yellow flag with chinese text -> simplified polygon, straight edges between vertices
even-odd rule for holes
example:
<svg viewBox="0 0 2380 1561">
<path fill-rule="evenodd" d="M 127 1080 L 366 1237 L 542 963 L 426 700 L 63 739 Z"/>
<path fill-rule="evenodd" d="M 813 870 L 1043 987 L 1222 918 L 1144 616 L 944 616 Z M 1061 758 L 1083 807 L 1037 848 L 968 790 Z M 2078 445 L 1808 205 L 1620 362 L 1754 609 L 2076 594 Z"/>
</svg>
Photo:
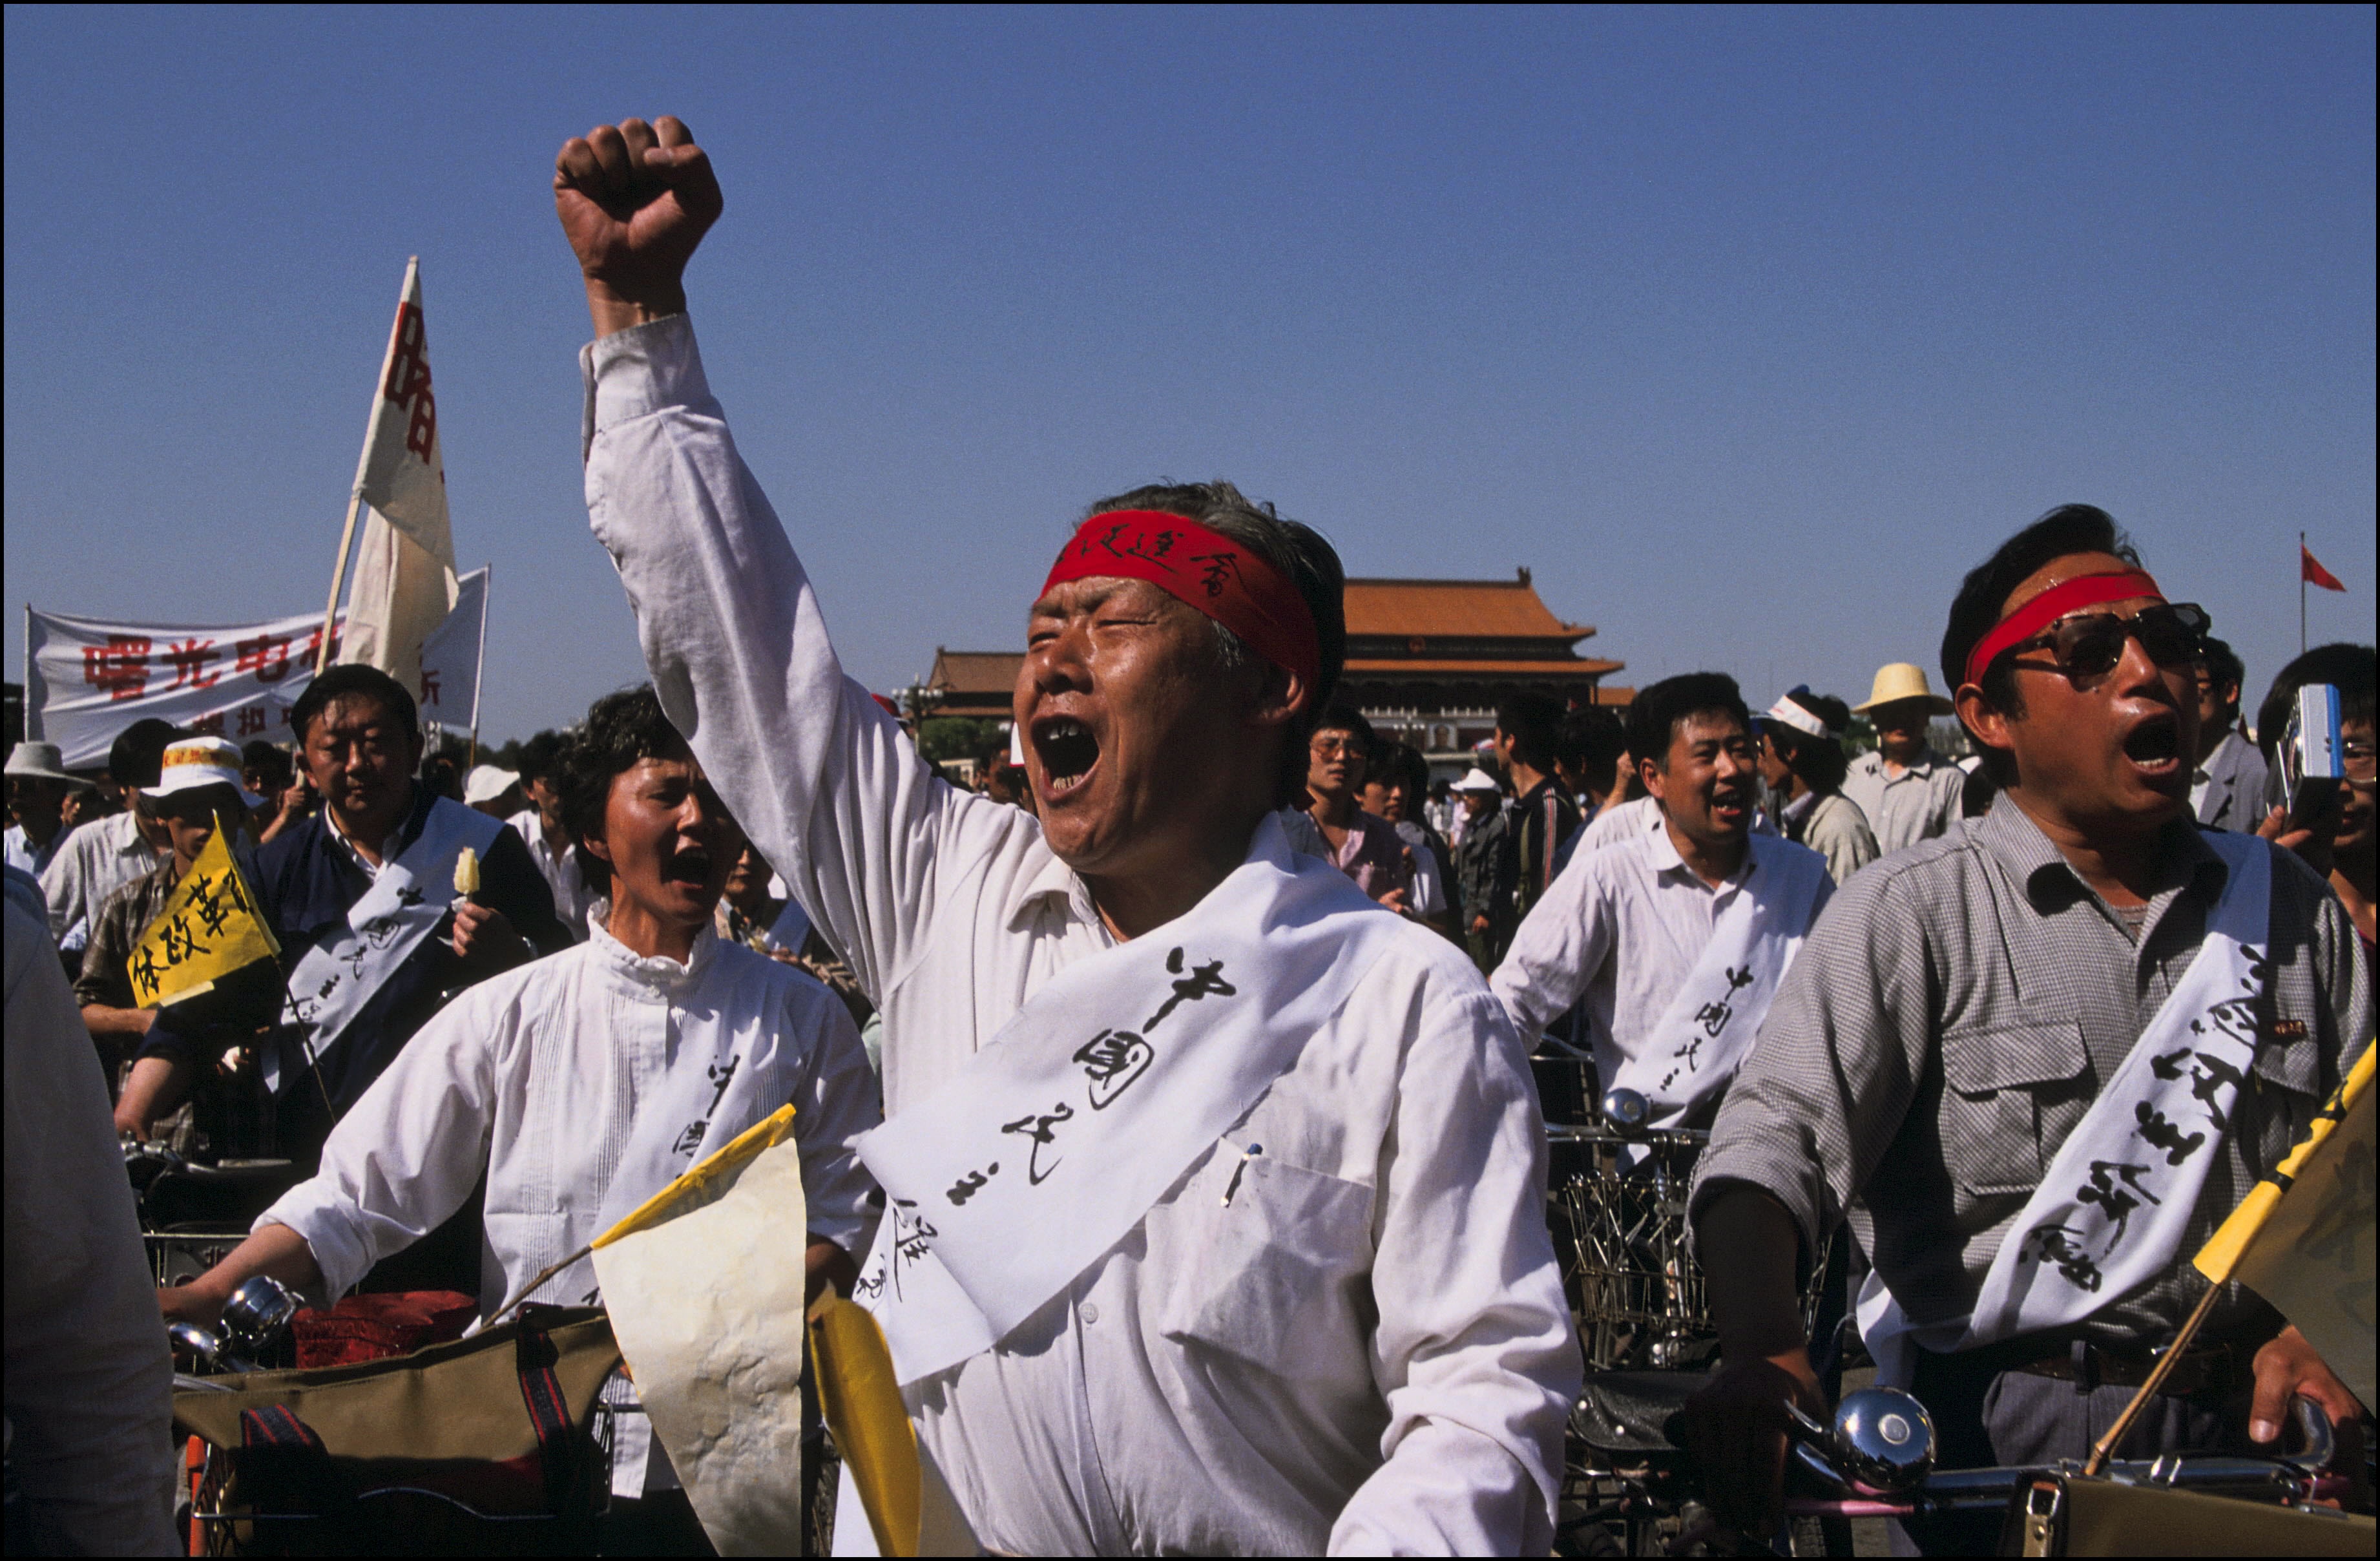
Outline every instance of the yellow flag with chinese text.
<svg viewBox="0 0 2380 1561">
<path fill-rule="evenodd" d="M 2373 1049 L 2368 1046 L 2338 1091 L 2318 1113 L 2308 1134 L 2269 1177 L 2258 1183 L 2193 1261 L 2212 1282 L 2235 1279 L 2259 1293 L 2293 1323 L 2333 1372 L 2369 1409 L 2374 1396 L 2374 1323 L 2375 1131 Z"/>
<path fill-rule="evenodd" d="M 169 1005 L 212 990 L 217 982 L 258 961 L 277 957 L 280 949 L 229 847 L 229 833 L 237 826 L 219 818 L 213 836 L 136 945 L 127 963 L 136 1007 L 148 1008 Z"/>
</svg>

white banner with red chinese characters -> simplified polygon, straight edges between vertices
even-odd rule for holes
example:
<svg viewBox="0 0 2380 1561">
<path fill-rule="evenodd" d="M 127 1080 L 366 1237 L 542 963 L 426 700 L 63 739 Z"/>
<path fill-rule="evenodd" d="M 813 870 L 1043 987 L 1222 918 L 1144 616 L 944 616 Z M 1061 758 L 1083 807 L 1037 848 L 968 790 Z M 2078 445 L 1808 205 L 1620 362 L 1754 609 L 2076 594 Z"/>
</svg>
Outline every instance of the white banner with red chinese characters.
<svg viewBox="0 0 2380 1561">
<path fill-rule="evenodd" d="M 319 613 L 246 626 L 138 624 L 113 622 L 28 609 L 28 735 L 58 744 L 67 768 L 101 769 L 115 737 L 135 721 L 156 716 L 186 729 L 243 740 L 292 741 L 287 713 L 311 678 L 322 627 Z M 474 721 L 488 576 L 485 568 L 462 578 L 455 608 L 424 643 L 421 719 L 468 727 Z"/>
</svg>

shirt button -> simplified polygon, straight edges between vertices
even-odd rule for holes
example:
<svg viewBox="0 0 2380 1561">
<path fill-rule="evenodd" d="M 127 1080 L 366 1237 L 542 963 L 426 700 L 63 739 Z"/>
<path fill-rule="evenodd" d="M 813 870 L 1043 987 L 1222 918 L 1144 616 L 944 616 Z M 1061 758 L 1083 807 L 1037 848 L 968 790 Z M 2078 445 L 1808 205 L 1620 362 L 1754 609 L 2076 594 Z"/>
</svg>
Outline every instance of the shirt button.
<svg viewBox="0 0 2380 1561">
<path fill-rule="evenodd" d="M 1087 1301 L 1080 1306 L 1079 1314 L 1082 1321 L 1086 1325 L 1095 1324 L 1099 1318 L 1099 1311 L 1096 1304 Z"/>
</svg>

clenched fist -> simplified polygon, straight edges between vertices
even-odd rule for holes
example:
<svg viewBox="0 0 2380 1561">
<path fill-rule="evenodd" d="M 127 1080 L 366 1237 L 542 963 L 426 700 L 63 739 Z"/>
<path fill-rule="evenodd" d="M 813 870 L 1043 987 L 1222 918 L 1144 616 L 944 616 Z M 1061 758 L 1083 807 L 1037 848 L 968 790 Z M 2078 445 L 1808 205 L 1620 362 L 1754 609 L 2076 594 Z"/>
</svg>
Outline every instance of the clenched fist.
<svg viewBox="0 0 2380 1561">
<path fill-rule="evenodd" d="M 557 158 L 553 184 L 557 214 L 582 268 L 591 314 L 598 336 L 686 309 L 682 273 L 706 231 L 721 213 L 724 201 L 706 153 L 695 145 L 685 124 L 666 115 L 650 124 L 632 117 L 565 142 Z"/>
</svg>

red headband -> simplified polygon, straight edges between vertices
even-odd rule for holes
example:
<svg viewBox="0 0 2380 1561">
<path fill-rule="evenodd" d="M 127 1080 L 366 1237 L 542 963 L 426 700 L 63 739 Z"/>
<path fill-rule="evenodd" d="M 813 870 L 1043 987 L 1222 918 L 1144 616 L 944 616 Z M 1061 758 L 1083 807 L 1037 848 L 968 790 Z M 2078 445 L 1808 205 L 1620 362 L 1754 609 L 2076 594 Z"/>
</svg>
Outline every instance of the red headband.
<svg viewBox="0 0 2380 1561">
<path fill-rule="evenodd" d="M 1084 522 L 1061 553 L 1041 590 L 1087 577 L 1120 577 L 1146 580 L 1226 628 L 1263 658 L 1298 676 L 1311 690 L 1318 680 L 1318 636 L 1311 611 L 1293 583 L 1271 562 L 1240 543 L 1185 518 L 1154 510 L 1100 512 Z"/>
<path fill-rule="evenodd" d="M 2137 569 L 2076 577 L 2040 593 L 1999 623 L 1973 648 L 1965 665 L 1964 683 L 1979 685 L 1992 661 L 2010 648 L 2028 639 L 2063 616 L 2087 606 L 2141 596 L 2163 596 L 2152 576 Z"/>
</svg>

